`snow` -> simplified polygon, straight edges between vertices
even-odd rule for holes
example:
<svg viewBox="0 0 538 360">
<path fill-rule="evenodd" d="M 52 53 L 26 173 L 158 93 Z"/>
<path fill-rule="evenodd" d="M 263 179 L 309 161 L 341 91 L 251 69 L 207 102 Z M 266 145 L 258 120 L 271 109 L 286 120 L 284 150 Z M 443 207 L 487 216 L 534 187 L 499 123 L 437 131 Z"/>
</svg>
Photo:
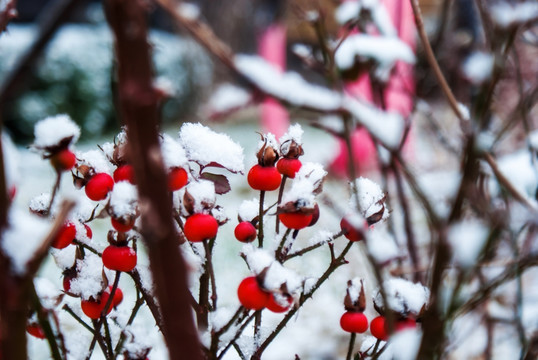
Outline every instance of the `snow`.
<svg viewBox="0 0 538 360">
<path fill-rule="evenodd" d="M 63 270 L 71 268 L 75 264 L 76 249 L 78 249 L 74 246 L 68 246 L 63 249 L 51 249 L 51 254 L 53 257 L 56 264 L 59 268 Z"/>
<path fill-rule="evenodd" d="M 363 103 L 358 100 L 348 96 L 343 100 L 342 107 L 351 113 L 359 125 L 365 126 L 367 130 L 385 146 L 391 149 L 396 149 L 399 145 L 405 128 L 404 125 L 404 120 L 400 114 L 392 112 L 385 112 L 371 105 Z"/>
<path fill-rule="evenodd" d="M 216 201 L 215 186 L 213 182 L 206 180 L 199 180 L 197 181 L 193 181 L 187 185 L 186 190 L 194 199 L 194 213 L 203 213 L 204 211 L 213 207 Z"/>
<path fill-rule="evenodd" d="M 420 345 L 422 337 L 422 332 L 416 329 L 407 329 L 397 332 L 391 336 L 389 343 L 392 351 L 394 360 L 412 360 L 416 359 Z"/>
<path fill-rule="evenodd" d="M 475 220 L 465 220 L 456 224 L 455 224 L 449 229 L 448 236 L 448 240 L 452 248 L 452 255 L 455 262 L 465 268 L 469 268 L 475 265 L 476 261 L 486 242 L 489 232 L 488 227 L 484 224 Z"/>
<path fill-rule="evenodd" d="M 385 280 L 383 284 L 390 308 L 396 312 L 406 315 L 410 313 L 416 316 L 420 313 L 423 307 L 428 304 L 430 294 L 428 289 L 419 283 L 413 283 L 407 280 L 400 278 L 392 278 L 388 280 Z M 375 303 L 380 308 L 384 307 L 381 293 L 377 290 L 373 299 Z"/>
<path fill-rule="evenodd" d="M 251 221 L 256 217 L 259 215 L 259 199 L 255 198 L 251 199 L 253 200 L 243 200 L 240 205 L 238 209 L 238 215 L 242 220 L 243 221 Z"/>
<path fill-rule="evenodd" d="M 205 126 L 199 123 L 184 123 L 181 128 L 179 133 L 180 141 L 187 153 L 187 157 L 191 160 L 203 166 L 207 166 L 215 163 L 219 164 L 230 171 L 242 173 L 244 170 L 244 162 L 243 148 L 232 140 L 228 135 L 217 133 Z"/>
<path fill-rule="evenodd" d="M 104 289 L 105 283 L 103 277 L 103 265 L 100 257 L 90 252 L 86 252 L 84 259 L 78 259 L 76 262 L 77 276 L 70 281 L 70 292 L 77 295 L 80 295 L 82 299 L 87 300 L 91 297 L 96 298 L 99 293 Z"/>
<path fill-rule="evenodd" d="M 29 210 L 32 212 L 39 214 L 39 213 L 43 213 L 47 211 L 49 207 L 51 199 L 51 194 L 49 193 L 43 193 L 31 199 L 29 203 Z"/>
<path fill-rule="evenodd" d="M 48 279 L 43 277 L 35 277 L 33 280 L 36 292 L 40 300 L 42 306 L 46 309 L 54 309 L 61 299 L 62 294 L 54 283 Z"/>
<path fill-rule="evenodd" d="M 528 22 L 537 18 L 538 18 L 538 3 L 535 1 L 528 1 L 517 3 L 510 3 L 502 1 L 492 5 L 490 9 L 490 13 L 495 23 L 502 28 L 507 28 L 516 25 Z"/>
<path fill-rule="evenodd" d="M 136 214 L 137 208 L 137 201 L 138 195 L 136 186 L 133 185 L 126 181 L 122 181 L 115 184 L 110 196 L 110 200 L 109 204 L 112 212 L 116 218 L 127 216 L 132 216 Z"/>
<path fill-rule="evenodd" d="M 361 291 L 363 288 L 363 279 L 357 277 L 352 279 L 348 285 L 347 289 L 347 293 L 349 296 L 352 303 L 353 304 L 358 304 L 359 298 Z"/>
<path fill-rule="evenodd" d="M 250 93 L 244 89 L 228 83 L 225 83 L 218 86 L 209 99 L 207 106 L 211 112 L 223 113 L 246 106 L 252 99 L 252 97 Z"/>
<path fill-rule="evenodd" d="M 33 145 L 37 148 L 41 149 L 58 145 L 63 140 L 70 138 L 72 139 L 69 143 L 75 143 L 80 136 L 80 129 L 67 114 L 64 114 L 48 117 L 35 124 L 34 131 L 35 140 Z"/>
<path fill-rule="evenodd" d="M 309 107 L 314 109 L 329 110 L 336 111 L 340 106 L 341 98 L 340 94 L 327 88 L 311 84 L 307 82 L 298 74 L 294 72 L 290 72 L 282 73 L 279 69 L 260 57 L 248 55 L 237 55 L 234 62 L 240 73 L 249 79 L 265 92 L 284 100 L 293 105 Z"/>
<path fill-rule="evenodd" d="M 536 202 L 533 199 L 536 189 L 538 186 L 538 181 L 535 168 L 534 167 L 530 153 L 525 149 L 523 149 L 500 157 L 497 161 L 500 170 L 504 175 L 522 194 L 526 195 L 531 203 Z M 499 186 L 494 176 L 492 174 L 489 184 L 489 190 L 492 195 L 496 196 L 500 191 Z"/>
<path fill-rule="evenodd" d="M 325 230 L 320 230 L 318 229 L 315 234 L 308 239 L 309 243 L 310 246 L 319 244 L 323 244 L 333 240 L 333 234 L 331 231 Z"/>
<path fill-rule="evenodd" d="M 25 274 L 27 263 L 32 259 L 36 252 L 41 246 L 47 235 L 50 230 L 50 224 L 41 218 L 19 209 L 12 209 L 8 215 L 8 227 L 3 231 L 1 244 L 2 250 L 9 258 L 11 262 L 11 267 L 14 272 L 19 275 Z"/>
<path fill-rule="evenodd" d="M 376 261 L 379 264 L 384 264 L 401 256 L 401 252 L 396 244 L 395 240 L 391 234 L 383 227 L 376 227 L 367 232 L 367 239 L 366 244 L 368 251 Z"/>
<path fill-rule="evenodd" d="M 251 272 L 256 275 L 262 272 L 266 268 L 272 264 L 275 260 L 274 258 L 268 251 L 254 247 L 252 244 L 246 244 L 242 247 L 241 254 L 246 257 L 246 261 Z"/>
<path fill-rule="evenodd" d="M 299 145 L 302 145 L 302 137 L 304 132 L 300 124 L 294 124 L 289 127 L 287 132 L 279 139 L 280 145 L 280 151 L 283 156 L 287 155 L 289 151 L 290 145 L 294 142 Z"/>
<path fill-rule="evenodd" d="M 200 14 L 200 8 L 195 4 L 187 2 L 181 2 L 178 6 L 178 10 L 181 15 L 186 18 L 190 20 L 195 20 L 199 18 Z"/>
<path fill-rule="evenodd" d="M 338 6 L 335 12 L 335 17 L 339 24 L 344 24 L 355 19 L 358 19 L 359 13 L 361 9 L 361 4 L 357 1 L 345 1 Z"/>
<path fill-rule="evenodd" d="M 479 85 L 483 83 L 488 80 L 491 76 L 493 70 L 494 62 L 494 56 L 491 54 L 479 51 L 475 51 L 467 57 L 463 63 L 462 68 L 464 74 L 466 78 L 470 80 L 474 84 Z"/>
<path fill-rule="evenodd" d="M 357 209 L 365 219 L 379 212 L 384 209 L 383 218 L 388 217 L 388 211 L 384 203 L 385 194 L 383 192 L 380 186 L 376 183 L 368 178 L 360 177 L 351 184 L 351 188 L 355 187 L 357 192 L 359 209 Z M 352 209 L 356 209 L 357 199 L 353 190 L 349 205 Z"/>
<path fill-rule="evenodd" d="M 312 162 L 304 162 L 299 170 L 296 174 L 295 179 L 300 180 L 304 179 L 309 181 L 315 186 L 319 186 L 324 179 L 328 173 L 324 169 L 322 165 L 318 163 Z"/>
<path fill-rule="evenodd" d="M 335 61 L 338 68 L 343 70 L 350 69 L 354 66 L 356 57 L 366 58 L 375 60 L 379 67 L 375 71 L 376 76 L 380 79 L 387 80 L 390 75 L 390 70 L 398 60 L 410 64 L 414 64 L 415 58 L 413 51 L 407 44 L 396 37 L 388 36 L 376 36 L 364 34 L 351 34 L 341 44 L 336 51 L 335 56 Z"/>
<path fill-rule="evenodd" d="M 94 169 L 96 173 L 104 173 L 111 174 L 111 165 L 101 150 L 88 150 L 90 151 L 81 152 L 77 151 L 76 156 L 79 160 L 78 165 L 86 165 Z"/>
<path fill-rule="evenodd" d="M 167 168 L 180 167 L 186 169 L 188 164 L 187 154 L 185 150 L 180 143 L 167 134 L 163 134 L 161 138 L 161 149 L 163 156 L 164 163 Z"/>
</svg>

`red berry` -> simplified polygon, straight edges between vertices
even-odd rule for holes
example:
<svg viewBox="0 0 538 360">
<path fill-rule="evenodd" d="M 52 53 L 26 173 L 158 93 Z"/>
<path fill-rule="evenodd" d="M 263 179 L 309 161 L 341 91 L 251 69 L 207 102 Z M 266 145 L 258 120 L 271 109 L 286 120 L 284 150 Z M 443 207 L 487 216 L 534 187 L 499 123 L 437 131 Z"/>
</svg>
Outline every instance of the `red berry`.
<svg viewBox="0 0 538 360">
<path fill-rule="evenodd" d="M 353 242 L 355 241 L 359 241 L 364 239 L 362 232 L 358 229 L 351 225 L 349 221 L 344 217 L 341 221 L 340 224 L 341 229 L 344 233 L 344 236 L 349 240 Z"/>
<path fill-rule="evenodd" d="M 85 191 L 88 198 L 94 201 L 99 201 L 105 199 L 109 192 L 113 189 L 114 183 L 113 178 L 109 175 L 105 173 L 98 173 L 91 177 L 85 186 Z"/>
<path fill-rule="evenodd" d="M 68 149 L 63 149 L 50 157 L 51 164 L 58 172 L 70 170 L 76 163 L 76 158 L 75 154 Z"/>
<path fill-rule="evenodd" d="M 135 223 L 135 219 L 133 218 L 126 221 L 111 217 L 111 223 L 115 230 L 119 232 L 127 232 L 131 230 L 134 226 Z"/>
<path fill-rule="evenodd" d="M 121 271 L 128 272 L 134 269 L 137 263 L 137 255 L 135 251 L 131 248 L 127 246 L 120 246 L 110 245 L 102 252 L 102 257 L 103 265 L 107 268 L 111 270 Z"/>
<path fill-rule="evenodd" d="M 316 203 L 315 202 L 314 208 L 314 212 L 313 212 L 311 221 L 308 226 L 310 227 L 316 224 L 319 219 L 320 215 L 320 209 L 318 204 Z"/>
<path fill-rule="evenodd" d="M 269 191 L 276 190 L 280 186 L 281 180 L 281 175 L 278 171 L 274 166 L 269 166 L 265 167 L 258 164 L 255 164 L 250 170 L 247 176 L 247 180 L 250 187 L 256 190 L 265 191 Z"/>
<path fill-rule="evenodd" d="M 46 337 L 44 332 L 39 324 L 35 323 L 33 324 L 28 324 L 26 328 L 26 331 L 31 335 L 35 337 L 40 339 L 44 339 Z"/>
<path fill-rule="evenodd" d="M 288 228 L 297 230 L 302 229 L 306 227 L 311 223 L 313 216 L 312 214 L 306 214 L 298 212 L 292 213 L 280 213 L 279 216 L 280 221 Z"/>
<path fill-rule="evenodd" d="M 298 159 L 294 159 L 282 158 L 277 162 L 276 166 L 279 172 L 283 175 L 285 175 L 290 178 L 295 178 L 296 173 L 299 171 L 302 165 L 301 161 Z"/>
<path fill-rule="evenodd" d="M 84 224 L 85 230 L 86 230 L 86 234 L 88 238 L 89 239 L 91 240 L 93 236 L 93 233 L 90 227 L 86 224 Z"/>
<path fill-rule="evenodd" d="M 119 305 L 123 300 L 123 294 L 122 290 L 118 287 L 117 287 L 114 293 L 114 296 L 112 302 L 112 306 L 115 307 Z M 108 293 L 110 294 L 112 290 L 112 286 L 109 286 L 107 290 Z"/>
<path fill-rule="evenodd" d="M 175 191 L 180 189 L 185 186 L 188 182 L 188 174 L 186 170 L 182 168 L 178 167 L 175 167 L 171 169 L 171 170 L 168 174 L 168 185 L 169 191 Z"/>
<path fill-rule="evenodd" d="M 266 308 L 271 311 L 277 313 L 281 313 L 287 311 L 290 307 L 293 301 L 291 297 L 292 296 L 282 295 L 276 295 L 280 297 L 279 298 L 278 301 L 275 297 L 275 294 L 271 294 L 268 301 L 266 305 Z M 284 303 L 285 301 L 285 306 L 283 306 L 280 302 L 281 299 Z"/>
<path fill-rule="evenodd" d="M 258 283 L 257 278 L 253 276 L 244 279 L 239 285 L 237 292 L 238 296 L 240 302 L 245 308 L 255 310 L 260 310 L 264 308 L 267 304 L 270 297 L 270 293 L 262 290 Z"/>
<path fill-rule="evenodd" d="M 13 201 L 14 197 L 15 198 L 17 191 L 17 187 L 14 185 L 13 185 L 9 188 L 8 192 L 8 196 L 10 201 Z"/>
<path fill-rule="evenodd" d="M 58 234 L 51 244 L 51 246 L 58 249 L 62 249 L 68 246 L 72 243 L 76 236 L 76 230 L 75 226 L 72 222 L 68 222 L 63 225 Z"/>
<path fill-rule="evenodd" d="M 416 326 L 416 322 L 414 319 L 408 318 L 404 318 L 406 319 L 401 319 L 395 322 L 395 331 L 401 331 L 407 329 L 414 329 Z"/>
<path fill-rule="evenodd" d="M 255 239 L 257 235 L 257 231 L 253 224 L 252 223 L 247 221 L 242 221 L 244 222 L 241 222 L 235 227 L 234 234 L 237 240 L 241 241 L 246 243 L 251 242 Z"/>
<path fill-rule="evenodd" d="M 99 319 L 104 309 L 109 298 L 110 294 L 106 292 L 104 292 L 99 300 L 81 300 L 81 308 L 85 315 L 92 319 Z M 113 306 L 110 306 L 107 312 L 107 314 L 111 312 Z"/>
<path fill-rule="evenodd" d="M 135 184 L 135 179 L 134 170 L 132 166 L 133 165 L 125 164 L 127 165 L 122 165 L 120 166 L 115 170 L 113 174 L 113 178 L 116 183 L 122 181 L 127 181 L 132 184 Z"/>
<path fill-rule="evenodd" d="M 184 226 L 184 232 L 185 236 L 189 241 L 194 242 L 200 242 L 207 239 L 211 239 L 215 237 L 217 233 L 218 229 L 218 223 L 213 216 L 208 214 L 199 213 L 189 216 L 186 220 Z"/>
<path fill-rule="evenodd" d="M 364 333 L 368 328 L 368 321 L 365 315 L 361 312 L 357 312 L 347 311 L 342 316 L 340 320 L 340 325 L 343 330 L 348 332 L 355 333 Z"/>
<path fill-rule="evenodd" d="M 371 321 L 370 326 L 370 331 L 373 336 L 380 340 L 386 341 L 388 338 L 387 332 L 385 326 L 385 317 L 383 316 L 378 316 Z"/>
</svg>

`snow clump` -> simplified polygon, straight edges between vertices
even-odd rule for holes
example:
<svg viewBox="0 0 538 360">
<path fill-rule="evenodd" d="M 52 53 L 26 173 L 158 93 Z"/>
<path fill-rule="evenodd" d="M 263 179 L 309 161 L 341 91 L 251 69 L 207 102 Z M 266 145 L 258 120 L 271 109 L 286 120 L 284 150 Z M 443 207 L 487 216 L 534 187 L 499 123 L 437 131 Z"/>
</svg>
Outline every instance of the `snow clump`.
<svg viewBox="0 0 538 360">
<path fill-rule="evenodd" d="M 67 139 L 70 139 L 69 143 L 74 143 L 80 138 L 80 129 L 67 114 L 64 114 L 48 117 L 40 121 L 35 125 L 34 130 L 35 139 L 33 145 L 37 148 L 42 149 L 59 145 L 59 144 Z"/>
</svg>

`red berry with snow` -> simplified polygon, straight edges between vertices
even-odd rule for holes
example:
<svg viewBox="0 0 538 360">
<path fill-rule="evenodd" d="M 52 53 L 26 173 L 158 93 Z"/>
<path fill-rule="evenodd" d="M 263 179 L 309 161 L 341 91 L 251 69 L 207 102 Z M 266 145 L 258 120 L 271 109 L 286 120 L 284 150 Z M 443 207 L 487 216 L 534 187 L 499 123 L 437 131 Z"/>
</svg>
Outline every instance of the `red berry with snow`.
<svg viewBox="0 0 538 360">
<path fill-rule="evenodd" d="M 76 163 L 76 158 L 75 154 L 68 149 L 63 149 L 50 157 L 50 161 L 52 165 L 58 172 L 70 170 Z"/>
<path fill-rule="evenodd" d="M 239 285 L 237 292 L 238 296 L 240 302 L 245 308 L 255 310 L 260 310 L 264 308 L 267 304 L 271 294 L 261 289 L 256 277 L 252 276 L 244 279 Z"/>
<path fill-rule="evenodd" d="M 255 239 L 257 235 L 257 231 L 255 227 L 252 223 L 247 221 L 242 221 L 244 222 L 241 222 L 235 227 L 234 234 L 237 240 L 241 241 L 246 243 L 251 242 Z"/>
<path fill-rule="evenodd" d="M 92 319 L 99 319 L 104 309 L 109 298 L 110 294 L 106 292 L 104 292 L 99 300 L 81 300 L 81 309 L 85 315 Z M 107 314 L 111 312 L 113 306 L 110 306 L 107 311 Z"/>
<path fill-rule="evenodd" d="M 277 163 L 276 165 L 277 169 L 281 174 L 286 176 L 290 178 L 295 178 L 296 173 L 299 171 L 302 165 L 301 161 L 299 159 L 281 158 Z"/>
<path fill-rule="evenodd" d="M 288 228 L 298 230 L 302 229 L 306 227 L 311 223 L 313 216 L 312 214 L 306 214 L 299 212 L 294 212 L 292 213 L 281 213 L 278 215 L 281 222 Z"/>
<path fill-rule="evenodd" d="M 114 217 L 111 217 L 111 223 L 115 230 L 119 232 L 127 232 L 131 230 L 134 226 L 135 222 L 134 218 L 126 220 L 122 219 L 118 219 Z"/>
<path fill-rule="evenodd" d="M 340 224 L 341 229 L 347 239 L 354 242 L 357 241 L 363 240 L 364 238 L 362 231 L 356 228 L 344 217 L 341 221 Z"/>
<path fill-rule="evenodd" d="M 93 236 L 93 233 L 91 228 L 86 224 L 84 224 L 85 230 L 86 230 L 86 234 L 88 238 L 89 239 L 91 240 Z"/>
<path fill-rule="evenodd" d="M 98 173 L 91 177 L 85 186 L 85 191 L 88 198 L 94 201 L 99 201 L 105 199 L 109 192 L 113 189 L 114 183 L 113 178 L 109 175 L 105 173 Z"/>
<path fill-rule="evenodd" d="M 184 226 L 184 232 L 185 236 L 189 241 L 194 242 L 200 242 L 207 239 L 212 239 L 217 235 L 218 227 L 218 222 L 213 216 L 208 214 L 199 213 L 189 216 L 186 220 Z"/>
<path fill-rule="evenodd" d="M 112 302 L 112 306 L 115 307 L 119 305 L 123 300 L 123 294 L 122 290 L 118 287 L 117 287 L 114 293 L 114 294 Z M 110 294 L 112 290 L 112 286 L 109 286 L 107 290 L 108 293 Z"/>
<path fill-rule="evenodd" d="M 127 165 L 122 165 L 117 168 L 114 172 L 113 174 L 113 178 L 116 183 L 122 181 L 127 181 L 132 184 L 135 184 L 135 179 L 134 170 L 132 165 L 126 164 Z"/>
<path fill-rule="evenodd" d="M 171 170 L 168 174 L 168 185 L 169 191 L 175 191 L 180 189 L 184 187 L 188 182 L 188 174 L 186 170 L 182 168 L 178 167 L 175 167 L 171 169 Z"/>
<path fill-rule="evenodd" d="M 40 339 L 44 339 L 46 337 L 44 332 L 40 325 L 36 323 L 32 324 L 28 324 L 26 328 L 27 333 L 35 337 Z"/>
<path fill-rule="evenodd" d="M 266 167 L 256 164 L 250 170 L 247 176 L 247 180 L 250 187 L 256 190 L 263 191 L 269 191 L 276 190 L 280 186 L 281 180 L 281 175 L 278 171 L 274 166 L 266 166 Z"/>
<path fill-rule="evenodd" d="M 378 316 L 371 321 L 370 326 L 370 331 L 373 336 L 380 340 L 387 341 L 388 337 L 385 325 L 385 317 L 383 316 Z"/>
<path fill-rule="evenodd" d="M 290 307 L 293 301 L 291 297 L 292 296 L 280 294 L 274 295 L 276 294 L 271 294 L 268 301 L 266 305 L 266 308 L 271 311 L 277 313 L 282 313 L 287 311 Z"/>
<path fill-rule="evenodd" d="M 121 246 L 109 245 L 103 252 L 102 257 L 103 265 L 107 268 L 111 270 L 121 271 L 128 272 L 134 269 L 137 263 L 137 255 L 135 251 L 128 246 Z"/>
<path fill-rule="evenodd" d="M 58 249 L 62 249 L 70 245 L 74 240 L 76 236 L 76 230 L 75 225 L 71 222 L 67 222 L 62 226 L 53 242 L 52 242 L 51 246 Z"/>
<path fill-rule="evenodd" d="M 416 322 L 414 319 L 408 318 L 404 318 L 406 319 L 401 319 L 396 321 L 395 326 L 395 331 L 401 331 L 407 329 L 412 329 L 416 328 Z"/>
<path fill-rule="evenodd" d="M 342 316 L 340 320 L 340 325 L 343 330 L 352 333 L 364 333 L 368 328 L 368 321 L 365 315 L 361 312 L 346 311 Z"/>
</svg>

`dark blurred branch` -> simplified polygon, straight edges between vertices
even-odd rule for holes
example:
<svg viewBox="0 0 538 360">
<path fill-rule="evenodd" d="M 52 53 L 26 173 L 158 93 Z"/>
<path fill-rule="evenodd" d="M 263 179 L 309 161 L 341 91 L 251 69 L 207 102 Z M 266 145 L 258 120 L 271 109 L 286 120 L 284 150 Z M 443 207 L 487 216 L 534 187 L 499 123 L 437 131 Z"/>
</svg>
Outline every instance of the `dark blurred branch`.
<svg viewBox="0 0 538 360">
<path fill-rule="evenodd" d="M 43 10 L 41 15 L 38 20 L 39 25 L 36 33 L 38 36 L 27 51 L 21 57 L 16 63 L 16 67 L 8 73 L 2 82 L 0 88 L 0 105 L 13 98 L 24 81 L 31 73 L 31 69 L 33 65 L 61 25 L 66 22 L 72 12 L 79 7 L 85 4 L 87 0 L 55 0 Z"/>
<path fill-rule="evenodd" d="M 17 1 L 15 0 L 8 0 L 8 1 L 5 5 L 4 9 L 0 11 L 0 34 L 4 32 L 5 31 L 7 26 L 10 21 L 17 17 L 17 12 L 16 7 Z"/>
<path fill-rule="evenodd" d="M 201 348 L 193 321 L 187 284 L 187 268 L 180 252 L 175 226 L 172 217 L 172 206 L 170 197 L 167 191 L 167 179 L 160 147 L 158 130 L 159 118 L 159 97 L 153 86 L 152 61 L 147 36 L 147 2 L 139 0 L 109 0 L 105 2 L 107 19 L 114 33 L 117 62 L 118 90 L 118 108 L 122 121 L 127 125 L 128 151 L 133 163 L 139 195 L 142 225 L 140 231 L 147 246 L 156 294 L 162 316 L 163 334 L 169 350 L 170 359 L 201 359 Z"/>
</svg>

